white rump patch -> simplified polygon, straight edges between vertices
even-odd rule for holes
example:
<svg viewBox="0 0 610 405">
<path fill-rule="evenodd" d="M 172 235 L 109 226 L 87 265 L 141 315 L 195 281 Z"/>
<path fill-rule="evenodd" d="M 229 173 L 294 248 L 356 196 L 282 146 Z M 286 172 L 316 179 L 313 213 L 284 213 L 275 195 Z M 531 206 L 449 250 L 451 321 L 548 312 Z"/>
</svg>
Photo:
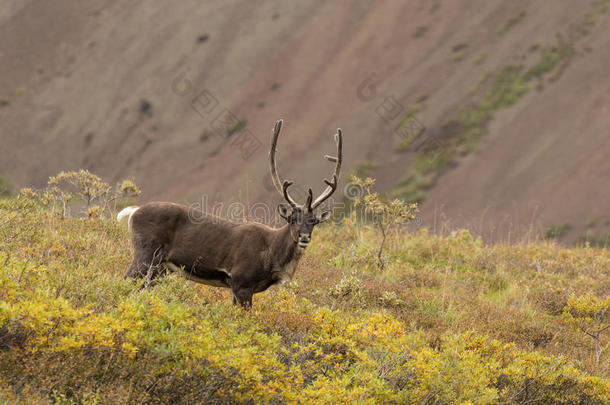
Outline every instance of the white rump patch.
<svg viewBox="0 0 610 405">
<path fill-rule="evenodd" d="M 129 218 L 140 208 L 137 206 L 130 206 L 121 210 L 117 215 L 117 222 L 121 222 L 123 218 L 127 217 Z"/>
<path fill-rule="evenodd" d="M 121 222 L 123 218 L 128 217 L 128 230 L 131 234 L 131 219 L 132 215 L 140 208 L 137 206 L 129 206 L 120 211 L 117 215 L 117 222 Z"/>
</svg>

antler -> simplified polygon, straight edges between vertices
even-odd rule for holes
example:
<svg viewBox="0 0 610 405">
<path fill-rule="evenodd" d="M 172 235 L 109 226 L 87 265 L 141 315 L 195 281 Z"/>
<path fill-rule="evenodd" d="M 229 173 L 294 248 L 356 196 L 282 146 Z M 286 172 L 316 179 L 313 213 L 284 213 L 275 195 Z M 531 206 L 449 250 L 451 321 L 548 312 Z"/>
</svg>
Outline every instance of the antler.
<svg viewBox="0 0 610 405">
<path fill-rule="evenodd" d="M 336 189 L 341 167 L 342 161 L 342 131 L 339 127 L 335 136 L 335 141 L 337 145 L 337 157 L 326 155 L 324 156 L 328 161 L 336 163 L 335 170 L 333 175 L 332 180 L 324 179 L 324 181 L 328 186 L 323 192 L 316 200 L 311 203 L 311 197 L 308 201 L 308 209 L 311 211 L 316 208 L 333 194 Z"/>
<path fill-rule="evenodd" d="M 323 192 L 316 200 L 312 202 L 313 198 L 311 187 L 308 191 L 308 197 L 305 206 L 311 212 L 332 195 L 336 189 L 340 172 L 342 161 L 342 132 L 340 127 L 335 135 L 335 141 L 337 145 L 337 157 L 326 155 L 324 156 L 327 160 L 336 164 L 332 180 L 324 179 L 327 187 Z M 270 168 L 272 181 L 276 189 L 286 200 L 293 208 L 303 208 L 303 205 L 297 204 L 293 198 L 289 194 L 287 189 L 294 183 L 286 180 L 282 182 L 277 172 L 276 161 L 275 157 L 278 137 L 284 120 L 279 119 L 275 125 L 273 131 L 270 153 Z"/>
<path fill-rule="evenodd" d="M 276 189 L 286 200 L 293 208 L 297 208 L 301 206 L 295 202 L 295 200 L 289 195 L 287 190 L 289 186 L 294 183 L 287 181 L 282 182 L 277 172 L 275 154 L 276 156 L 276 149 L 278 137 L 283 123 L 283 119 L 279 119 L 276 123 L 273 130 L 273 134 L 272 139 L 270 153 L 270 165 L 271 177 L 274 185 Z"/>
</svg>

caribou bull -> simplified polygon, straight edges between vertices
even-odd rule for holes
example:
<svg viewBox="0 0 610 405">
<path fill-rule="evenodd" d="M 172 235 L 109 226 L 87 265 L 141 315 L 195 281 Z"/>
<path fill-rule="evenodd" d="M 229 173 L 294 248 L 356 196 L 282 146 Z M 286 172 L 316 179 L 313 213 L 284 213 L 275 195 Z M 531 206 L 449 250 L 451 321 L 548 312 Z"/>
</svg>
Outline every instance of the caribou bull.
<svg viewBox="0 0 610 405">
<path fill-rule="evenodd" d="M 192 220 L 193 216 L 188 207 L 168 202 L 155 202 L 125 208 L 117 216 L 118 221 L 128 217 L 128 227 L 134 249 L 133 260 L 126 274 L 131 277 L 153 279 L 161 274 L 164 267 L 171 271 L 182 271 L 189 280 L 212 286 L 230 288 L 233 294 L 233 304 L 238 303 L 247 308 L 251 307 L 253 294 L 264 291 L 272 285 L 285 283 L 293 278 L 299 261 L 311 240 L 314 226 L 331 218 L 331 211 L 315 212 L 318 207 L 335 192 L 342 163 L 342 131 L 338 128 L 335 138 L 337 149 L 337 157 L 325 155 L 326 159 L 336 164 L 331 180 L 323 180 L 328 186 L 315 201 L 310 187 L 305 205 L 298 204 L 290 195 L 288 190 L 292 182 L 280 179 L 276 166 L 276 147 L 282 124 L 280 119 L 274 126 L 269 156 L 271 176 L 274 186 L 287 202 L 277 205 L 278 212 L 287 222 L 282 228 L 273 228 L 254 222 L 235 222 L 202 212 L 197 214 L 197 221 Z"/>
</svg>

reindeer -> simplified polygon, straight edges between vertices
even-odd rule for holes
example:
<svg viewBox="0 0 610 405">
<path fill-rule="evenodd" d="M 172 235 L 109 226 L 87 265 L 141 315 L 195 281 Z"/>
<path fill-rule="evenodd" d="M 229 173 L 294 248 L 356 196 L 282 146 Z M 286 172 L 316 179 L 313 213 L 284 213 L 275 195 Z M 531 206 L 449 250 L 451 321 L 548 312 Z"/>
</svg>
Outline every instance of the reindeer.
<svg viewBox="0 0 610 405">
<path fill-rule="evenodd" d="M 325 155 L 326 160 L 336 163 L 332 180 L 324 180 L 328 187 L 314 201 L 311 187 L 305 204 L 300 205 L 290 195 L 288 189 L 294 182 L 279 179 L 276 164 L 276 148 L 283 121 L 279 119 L 274 126 L 269 157 L 271 176 L 274 186 L 288 204 L 282 203 L 277 206 L 278 213 L 287 222 L 283 227 L 273 228 L 254 222 L 234 222 L 203 212 L 196 212 L 197 221 L 190 220 L 195 216 L 186 206 L 165 202 L 152 202 L 144 205 L 124 208 L 117 216 L 118 221 L 128 217 L 128 227 L 134 249 L 133 259 L 126 276 L 151 280 L 159 276 L 164 268 L 173 272 L 182 272 L 187 279 L 210 286 L 230 288 L 233 294 L 233 303 L 246 308 L 251 308 L 253 294 L 264 291 L 271 286 L 288 282 L 293 278 L 299 261 L 308 245 L 315 225 L 327 220 L 332 216 L 332 211 L 314 212 L 317 208 L 335 192 L 342 164 L 342 131 L 338 128 L 335 138 L 337 149 L 337 157 Z"/>
</svg>

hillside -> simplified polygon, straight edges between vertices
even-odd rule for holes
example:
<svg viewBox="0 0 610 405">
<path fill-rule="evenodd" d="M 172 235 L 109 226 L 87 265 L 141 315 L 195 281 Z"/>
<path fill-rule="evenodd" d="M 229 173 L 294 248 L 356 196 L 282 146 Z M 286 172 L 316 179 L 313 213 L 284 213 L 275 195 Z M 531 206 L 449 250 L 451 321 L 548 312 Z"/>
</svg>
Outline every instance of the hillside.
<svg viewBox="0 0 610 405">
<path fill-rule="evenodd" d="M 375 253 L 381 236 L 371 227 L 346 220 L 343 224 L 320 226 L 299 267 L 295 280 L 285 286 L 255 295 L 253 309 L 248 312 L 231 305 L 229 291 L 195 284 L 175 274 L 164 277 L 151 288 L 141 289 L 139 282 L 122 277 L 130 261 L 130 249 L 125 225 L 108 218 L 60 218 L 61 204 L 29 189 L 16 198 L 0 199 L 0 400 L 5 403 L 310 403 L 360 403 L 578 404 L 604 404 L 610 401 L 610 373 L 607 350 L 596 361 L 594 340 L 582 331 L 609 324 L 610 252 L 591 248 L 561 248 L 549 242 L 511 245 L 488 245 L 463 230 L 441 238 L 425 231 L 392 233 L 385 252 L 387 267 L 380 272 Z M 603 333 L 599 344 L 608 347 L 608 333 Z"/>
<path fill-rule="evenodd" d="M 543 233 L 552 226 L 562 242 L 573 242 L 586 236 L 603 244 L 610 227 L 610 191 L 606 180 L 610 172 L 609 109 L 610 23 L 607 0 L 535 2 L 528 1 L 474 0 L 298 2 L 297 6 L 279 1 L 138 1 L 134 2 L 65 0 L 49 2 L 10 0 L 0 4 L 0 142 L 5 153 L 0 162 L 0 174 L 8 175 L 17 189 L 26 185 L 41 186 L 58 171 L 84 167 L 114 181 L 129 176 L 143 186 L 143 199 L 200 201 L 204 193 L 210 201 L 277 201 L 267 178 L 266 156 L 270 130 L 278 117 L 286 120 L 285 133 L 280 142 L 282 172 L 305 189 L 310 185 L 319 190 L 329 168 L 320 164 L 322 154 L 332 147 L 331 136 L 340 125 L 345 133 L 345 174 L 356 169 L 372 174 L 387 193 L 422 202 L 422 225 L 432 229 L 465 227 L 489 241 L 518 239 L 531 228 Z M 425 126 L 424 134 L 415 142 L 416 130 Z"/>
</svg>

